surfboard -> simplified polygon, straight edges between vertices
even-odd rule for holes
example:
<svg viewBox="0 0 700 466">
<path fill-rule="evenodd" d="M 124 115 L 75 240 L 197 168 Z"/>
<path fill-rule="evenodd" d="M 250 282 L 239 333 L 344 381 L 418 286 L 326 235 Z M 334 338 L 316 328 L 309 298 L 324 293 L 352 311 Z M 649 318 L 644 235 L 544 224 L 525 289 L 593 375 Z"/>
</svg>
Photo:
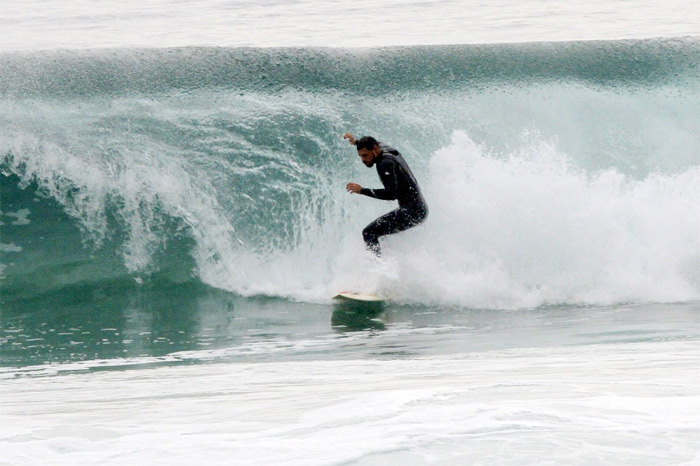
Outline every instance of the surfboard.
<svg viewBox="0 0 700 466">
<path fill-rule="evenodd" d="M 373 294 L 359 293 L 347 291 L 343 291 L 345 292 L 340 292 L 333 297 L 333 299 L 346 300 L 350 301 L 365 302 L 374 302 L 378 303 L 387 301 L 387 297 L 385 297 Z"/>
</svg>

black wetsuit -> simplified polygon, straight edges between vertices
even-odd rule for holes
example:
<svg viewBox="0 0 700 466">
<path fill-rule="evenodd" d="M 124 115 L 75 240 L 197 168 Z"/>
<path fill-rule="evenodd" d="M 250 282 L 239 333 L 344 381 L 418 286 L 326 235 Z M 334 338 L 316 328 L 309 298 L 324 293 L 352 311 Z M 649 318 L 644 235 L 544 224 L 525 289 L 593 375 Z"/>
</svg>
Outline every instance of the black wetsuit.
<svg viewBox="0 0 700 466">
<path fill-rule="evenodd" d="M 383 200 L 398 200 L 399 208 L 388 213 L 378 218 L 367 226 L 363 231 L 363 236 L 368 248 L 376 254 L 380 255 L 379 237 L 399 232 L 420 224 L 425 220 L 428 214 L 428 208 L 415 178 L 401 154 L 394 148 L 379 143 L 380 153 L 374 161 L 384 189 L 375 189 L 361 188 L 361 194 Z"/>
</svg>

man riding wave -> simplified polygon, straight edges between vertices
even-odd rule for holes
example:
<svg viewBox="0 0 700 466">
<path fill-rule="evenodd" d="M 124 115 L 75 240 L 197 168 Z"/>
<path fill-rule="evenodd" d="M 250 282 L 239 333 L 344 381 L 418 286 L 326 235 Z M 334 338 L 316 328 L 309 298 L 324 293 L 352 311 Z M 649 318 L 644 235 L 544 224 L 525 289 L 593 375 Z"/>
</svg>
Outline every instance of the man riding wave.
<svg viewBox="0 0 700 466">
<path fill-rule="evenodd" d="M 374 189 L 364 188 L 358 184 L 351 182 L 346 185 L 347 192 L 361 194 L 381 200 L 398 200 L 399 208 L 378 218 L 367 226 L 363 231 L 363 237 L 368 249 L 378 256 L 382 255 L 379 243 L 379 237 L 400 232 L 420 224 L 425 220 L 428 214 L 428 207 L 421 193 L 418 183 L 403 157 L 397 150 L 378 141 L 370 136 L 364 136 L 357 141 L 351 133 L 345 133 L 343 137 L 356 147 L 358 155 L 367 167 L 375 166 L 384 189 Z"/>
</svg>

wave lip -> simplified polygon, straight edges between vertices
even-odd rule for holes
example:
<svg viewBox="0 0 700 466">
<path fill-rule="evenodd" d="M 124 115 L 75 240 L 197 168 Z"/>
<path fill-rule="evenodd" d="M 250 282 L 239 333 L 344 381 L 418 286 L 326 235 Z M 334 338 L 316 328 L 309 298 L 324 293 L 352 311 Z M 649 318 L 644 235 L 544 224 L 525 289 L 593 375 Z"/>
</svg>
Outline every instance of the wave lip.
<svg viewBox="0 0 700 466">
<path fill-rule="evenodd" d="M 170 49 L 111 49 L 0 53 L 0 97 L 77 97 L 139 93 L 147 94 L 212 88 L 272 92 L 287 89 L 304 89 L 308 91 L 334 91 L 364 95 L 379 95 L 416 90 L 437 91 L 520 83 L 577 82 L 593 86 L 661 85 L 671 83 L 688 83 L 696 79 L 700 58 L 700 38 L 687 38 L 573 42 L 390 47 L 367 49 L 280 48 L 220 48 L 190 47 Z"/>
</svg>

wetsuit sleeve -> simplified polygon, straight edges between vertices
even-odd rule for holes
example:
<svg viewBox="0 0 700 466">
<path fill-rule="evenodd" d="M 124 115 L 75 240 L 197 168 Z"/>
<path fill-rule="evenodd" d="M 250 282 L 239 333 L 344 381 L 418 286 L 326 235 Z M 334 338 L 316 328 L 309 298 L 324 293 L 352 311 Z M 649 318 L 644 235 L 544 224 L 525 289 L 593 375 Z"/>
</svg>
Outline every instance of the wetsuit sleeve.
<svg viewBox="0 0 700 466">
<path fill-rule="evenodd" d="M 381 180 L 384 185 L 384 189 L 376 189 L 362 188 L 360 193 L 373 198 L 384 200 L 393 200 L 397 199 L 397 189 L 398 185 L 397 174 L 397 164 L 392 162 L 386 162 L 381 164 L 378 168 L 379 175 Z"/>
</svg>

